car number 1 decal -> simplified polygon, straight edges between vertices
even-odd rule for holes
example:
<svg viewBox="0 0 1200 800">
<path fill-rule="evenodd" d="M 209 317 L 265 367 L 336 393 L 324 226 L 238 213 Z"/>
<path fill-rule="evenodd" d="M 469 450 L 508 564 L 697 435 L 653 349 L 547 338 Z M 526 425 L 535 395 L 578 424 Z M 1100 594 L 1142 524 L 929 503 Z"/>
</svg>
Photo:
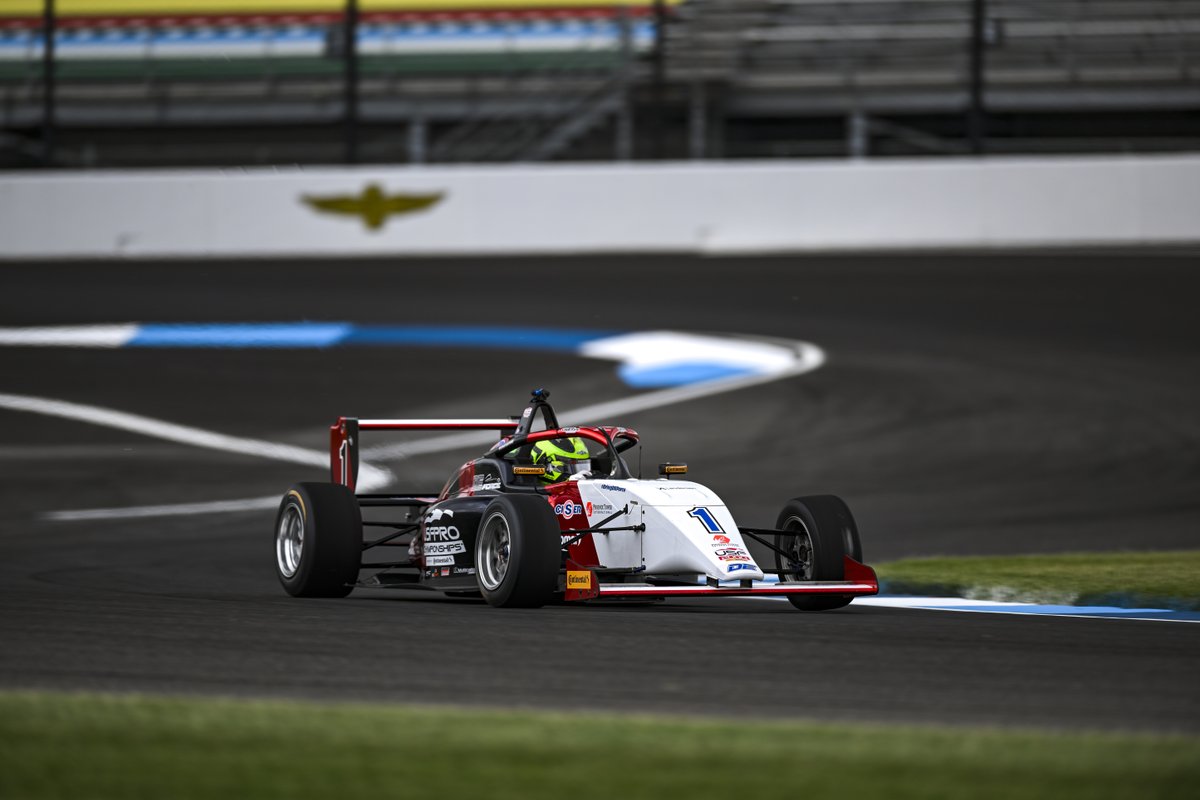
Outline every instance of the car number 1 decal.
<svg viewBox="0 0 1200 800">
<path fill-rule="evenodd" d="M 700 521 L 709 534 L 719 534 L 724 533 L 723 529 L 715 518 L 711 511 L 706 507 L 695 507 L 687 512 L 688 515 Z"/>
</svg>

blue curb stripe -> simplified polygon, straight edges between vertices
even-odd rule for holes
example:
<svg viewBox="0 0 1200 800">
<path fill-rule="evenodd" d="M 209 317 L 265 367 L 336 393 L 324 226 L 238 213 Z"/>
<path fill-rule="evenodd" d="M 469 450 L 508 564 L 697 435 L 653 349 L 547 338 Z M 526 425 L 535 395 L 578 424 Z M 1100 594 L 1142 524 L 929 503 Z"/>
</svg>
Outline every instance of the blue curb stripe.
<svg viewBox="0 0 1200 800">
<path fill-rule="evenodd" d="M 254 347 L 297 348 L 326 347 L 338 345 L 398 345 L 547 350 L 573 352 L 586 342 L 611 336 L 613 332 L 511 327 L 463 326 L 444 327 L 430 326 L 358 326 L 348 323 L 237 323 L 233 324 L 149 324 L 139 326 L 137 334 L 125 345 L 131 347 L 249 348 Z"/>
<path fill-rule="evenodd" d="M 301 323 L 261 324 L 249 323 L 245 324 L 152 324 L 139 326 L 138 333 L 125 345 L 133 347 L 196 347 L 243 348 L 263 347 L 288 348 L 329 347 L 340 343 L 354 327 L 344 323 Z"/>
<path fill-rule="evenodd" d="M 345 322 L 296 322 L 292 323 L 232 323 L 140 324 L 124 346 L 159 348 L 328 348 L 338 346 L 394 346 L 524 350 L 546 352 L 577 353 L 587 343 L 619 335 L 624 332 L 599 330 L 543 328 L 520 326 L 357 325 Z M 641 389 L 673 387 L 758 374 L 755 366 L 716 362 L 680 360 L 640 367 L 626 362 L 618 367 L 618 375 L 627 385 Z"/>
<path fill-rule="evenodd" d="M 759 374 L 754 369 L 718 363 L 682 362 L 652 367 L 637 367 L 630 365 L 623 365 L 618 370 L 619 375 L 625 383 L 636 388 L 652 388 L 683 385 L 713 380 Z"/>
<path fill-rule="evenodd" d="M 444 327 L 428 326 L 353 326 L 341 344 L 350 345 L 396 345 L 484 347 L 489 348 L 546 350 L 572 352 L 586 342 L 611 336 L 614 332 L 511 327 L 465 326 Z"/>
<path fill-rule="evenodd" d="M 1169 609 L 1147 609 L 1089 606 L 1039 605 L 1034 604 L 997 607 L 993 606 L 977 606 L 965 604 L 963 605 L 941 606 L 950 610 L 991 613 L 1026 614 L 1057 616 L 1080 616 L 1114 618 L 1178 620 L 1200 621 L 1200 612 L 1191 612 L 1173 611 Z"/>
</svg>

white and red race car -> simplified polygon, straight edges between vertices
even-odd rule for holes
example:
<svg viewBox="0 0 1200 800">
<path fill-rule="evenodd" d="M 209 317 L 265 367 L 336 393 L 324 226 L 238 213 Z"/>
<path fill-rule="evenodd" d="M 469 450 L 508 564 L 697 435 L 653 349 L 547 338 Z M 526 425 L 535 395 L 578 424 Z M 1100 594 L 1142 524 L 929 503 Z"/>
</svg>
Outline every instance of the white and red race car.
<svg viewBox="0 0 1200 800">
<path fill-rule="evenodd" d="M 863 564 L 858 530 L 846 503 L 832 495 L 793 498 L 784 505 L 774 529 L 740 528 L 719 496 L 701 484 L 672 478 L 687 472 L 685 464 L 661 464 L 656 480 L 634 477 L 621 455 L 639 442 L 638 434 L 628 427 L 559 425 L 545 390 L 537 390 L 522 416 L 495 420 L 363 420 L 341 417 L 331 429 L 331 483 L 297 483 L 284 495 L 275 524 L 276 573 L 287 593 L 299 597 L 344 597 L 357 587 L 432 589 L 454 596 L 482 596 L 494 607 L 536 607 L 555 600 L 576 601 L 737 595 L 786 597 L 797 609 L 815 611 L 842 608 L 856 597 L 878 593 L 875 571 Z M 505 436 L 483 455 L 461 466 L 438 494 L 357 493 L 359 434 L 367 430 L 497 430 Z M 549 484 L 546 462 L 536 463 L 539 442 L 586 444 L 587 454 L 566 464 L 571 474 L 557 475 L 566 462 L 557 463 Z M 774 555 L 774 567 L 760 566 L 747 548 L 746 539 L 755 540 Z M 366 551 L 397 555 L 364 561 Z M 403 519 L 372 519 L 380 511 Z"/>
</svg>

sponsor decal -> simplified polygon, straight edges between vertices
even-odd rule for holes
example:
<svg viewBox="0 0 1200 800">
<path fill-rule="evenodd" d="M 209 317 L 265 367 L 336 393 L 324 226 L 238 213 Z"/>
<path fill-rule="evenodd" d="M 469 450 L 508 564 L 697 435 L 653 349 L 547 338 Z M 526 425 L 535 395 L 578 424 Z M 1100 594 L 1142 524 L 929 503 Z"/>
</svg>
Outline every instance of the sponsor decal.
<svg viewBox="0 0 1200 800">
<path fill-rule="evenodd" d="M 560 535 L 560 544 L 565 547 L 577 534 L 564 533 Z"/>
<path fill-rule="evenodd" d="M 473 483 L 473 490 L 498 490 L 501 485 L 498 476 L 494 475 L 475 475 Z"/>
<path fill-rule="evenodd" d="M 452 566 L 456 563 L 453 555 L 442 555 L 440 556 L 430 556 L 425 559 L 426 566 Z"/>
<path fill-rule="evenodd" d="M 561 432 L 567 434 L 573 434 L 578 432 L 579 428 L 576 426 L 570 426 L 561 428 Z"/>
<path fill-rule="evenodd" d="M 594 507 L 592 502 L 588 501 L 585 505 L 586 514 L 591 517 L 594 513 Z"/>
<path fill-rule="evenodd" d="M 718 534 L 712 536 L 712 543 L 714 547 L 718 545 L 731 544 L 731 538 L 723 534 Z"/>
<path fill-rule="evenodd" d="M 431 510 L 425 515 L 425 522 L 427 523 L 439 521 L 443 518 L 453 518 L 454 514 L 453 510 L 449 509 L 444 509 L 439 507 Z"/>
<path fill-rule="evenodd" d="M 424 539 L 426 542 L 439 541 L 443 542 L 461 540 L 461 535 L 456 526 L 427 526 L 425 529 Z"/>
<path fill-rule="evenodd" d="M 444 198 L 444 193 L 420 194 L 386 194 L 378 184 L 368 184 L 359 195 L 334 195 L 322 196 L 302 195 L 301 201 L 320 213 L 358 217 L 369 231 L 380 230 L 390 216 L 408 214 L 425 210 L 439 203 Z"/>
<path fill-rule="evenodd" d="M 743 561 L 747 562 L 752 561 L 748 554 L 742 554 L 740 555 L 736 555 L 718 556 L 718 559 L 722 561 Z"/>
<path fill-rule="evenodd" d="M 512 467 L 514 475 L 521 476 L 529 475 L 536 476 L 544 476 L 546 471 L 544 466 L 539 466 L 520 465 Z"/>
<path fill-rule="evenodd" d="M 554 513 L 568 520 L 574 517 L 575 515 L 584 513 L 584 507 L 580 504 L 569 501 L 565 501 L 554 506 Z"/>
<path fill-rule="evenodd" d="M 526 407 L 522 414 L 522 418 L 529 418 L 532 412 L 532 407 Z"/>
<path fill-rule="evenodd" d="M 745 555 L 746 553 L 745 548 L 735 547 L 724 547 L 715 549 L 715 553 L 718 557 L 734 555 Z"/>
<path fill-rule="evenodd" d="M 566 589 L 582 589 L 586 590 L 592 588 L 591 575 L 591 571 L 568 571 L 567 576 Z"/>
<path fill-rule="evenodd" d="M 445 577 L 450 575 L 451 573 L 450 569 L 446 567 L 440 568 L 440 576 Z"/>
<path fill-rule="evenodd" d="M 603 490 L 622 493 L 626 492 L 626 488 L 609 484 L 600 484 L 599 488 Z"/>
<path fill-rule="evenodd" d="M 427 526 L 424 533 L 423 556 L 445 556 L 466 552 L 465 545 L 461 540 L 460 531 L 454 526 Z"/>
<path fill-rule="evenodd" d="M 476 574 L 476 569 L 473 567 L 455 567 L 453 570 L 453 574 L 472 575 Z"/>
<path fill-rule="evenodd" d="M 424 555 L 427 557 L 431 556 L 464 553 L 467 551 L 463 542 L 457 541 L 458 542 L 441 543 L 437 542 L 431 543 L 427 542 L 424 546 Z"/>
<path fill-rule="evenodd" d="M 735 563 L 727 565 L 727 571 L 732 572 L 746 570 L 755 570 L 756 568 L 753 564 L 745 563 Z"/>
</svg>

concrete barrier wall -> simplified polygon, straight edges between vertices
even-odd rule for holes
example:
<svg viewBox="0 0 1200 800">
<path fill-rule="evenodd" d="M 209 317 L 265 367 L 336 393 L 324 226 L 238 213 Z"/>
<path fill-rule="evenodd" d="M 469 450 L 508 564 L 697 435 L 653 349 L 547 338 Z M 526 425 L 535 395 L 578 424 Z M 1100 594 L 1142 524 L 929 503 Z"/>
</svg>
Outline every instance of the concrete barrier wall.
<svg viewBox="0 0 1200 800">
<path fill-rule="evenodd" d="M 1165 157 L 725 163 L 501 167 L 38 173 L 0 173 L 0 258 L 95 257 L 491 254 L 665 251 L 702 253 L 1200 243 L 1200 155 Z M 425 202 L 428 207 L 395 214 L 389 210 Z"/>
</svg>

